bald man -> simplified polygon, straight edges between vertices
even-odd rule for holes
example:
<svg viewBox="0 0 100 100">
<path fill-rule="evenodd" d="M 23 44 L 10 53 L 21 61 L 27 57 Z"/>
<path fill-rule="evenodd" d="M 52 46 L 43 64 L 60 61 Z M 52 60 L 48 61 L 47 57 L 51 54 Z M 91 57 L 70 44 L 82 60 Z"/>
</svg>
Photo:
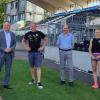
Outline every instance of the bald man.
<svg viewBox="0 0 100 100">
<path fill-rule="evenodd" d="M 3 24 L 3 28 L 1 32 L 0 30 L 0 72 L 3 66 L 4 63 L 5 65 L 5 75 L 4 79 L 2 83 L 4 88 L 8 89 L 12 89 L 9 87 L 10 76 L 10 74 L 12 63 L 12 62 L 14 55 L 15 50 L 16 42 L 15 34 L 14 33 L 10 31 L 10 26 L 11 26 L 9 22 L 4 22 Z"/>
<path fill-rule="evenodd" d="M 47 36 L 43 33 L 40 31 L 36 30 L 36 24 L 33 22 L 30 26 L 30 30 L 32 31 L 29 31 L 29 32 L 25 34 L 24 38 L 22 39 L 22 43 L 25 48 L 28 52 L 28 57 L 30 66 L 30 70 L 32 79 L 29 83 L 29 84 L 33 84 L 36 83 L 36 81 L 34 73 L 34 66 L 36 68 L 37 72 L 36 71 L 37 75 L 37 87 L 40 89 L 44 88 L 43 87 L 42 83 L 41 82 L 41 68 L 42 58 L 41 53 L 44 49 L 47 44 L 48 40 Z M 41 40 L 43 43 L 41 47 Z M 28 45 L 27 43 L 28 41 Z"/>
<path fill-rule="evenodd" d="M 65 24 L 63 28 L 63 32 L 58 36 L 57 44 L 59 48 L 59 52 L 60 62 L 60 71 L 61 85 L 64 85 L 65 83 L 65 76 L 66 66 L 65 68 L 66 64 L 66 60 L 67 61 L 69 77 L 68 81 L 69 85 L 69 86 L 73 86 L 74 85 L 73 80 L 74 82 L 73 66 L 72 57 L 72 50 L 74 46 L 74 35 L 73 37 L 72 33 L 69 32 L 69 28 L 68 25 Z"/>
</svg>

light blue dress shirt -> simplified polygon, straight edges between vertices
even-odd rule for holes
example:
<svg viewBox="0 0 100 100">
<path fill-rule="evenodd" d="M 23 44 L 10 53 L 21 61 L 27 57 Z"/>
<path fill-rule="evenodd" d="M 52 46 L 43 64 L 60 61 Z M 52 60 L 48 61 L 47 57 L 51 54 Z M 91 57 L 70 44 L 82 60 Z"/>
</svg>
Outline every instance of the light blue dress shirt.
<svg viewBox="0 0 100 100">
<path fill-rule="evenodd" d="M 10 48 L 11 38 L 10 32 L 5 32 L 4 31 L 6 40 L 7 48 Z"/>
<path fill-rule="evenodd" d="M 70 33 L 69 33 L 65 35 L 63 34 L 65 33 L 61 33 L 58 37 L 57 44 L 60 49 L 64 49 L 65 50 L 69 49 L 73 49 L 74 43 L 74 36 Z"/>
</svg>

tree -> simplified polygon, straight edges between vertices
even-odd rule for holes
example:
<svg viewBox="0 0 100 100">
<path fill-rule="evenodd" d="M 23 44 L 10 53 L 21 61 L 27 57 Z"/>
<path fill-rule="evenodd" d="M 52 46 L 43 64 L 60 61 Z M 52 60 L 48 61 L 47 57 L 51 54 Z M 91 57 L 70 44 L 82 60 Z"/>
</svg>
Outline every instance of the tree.
<svg viewBox="0 0 100 100">
<path fill-rule="evenodd" d="M 5 10 L 4 12 L 5 8 L 5 4 L 11 1 L 12 0 L 0 0 L 0 28 L 4 20 L 4 14 Z"/>
</svg>

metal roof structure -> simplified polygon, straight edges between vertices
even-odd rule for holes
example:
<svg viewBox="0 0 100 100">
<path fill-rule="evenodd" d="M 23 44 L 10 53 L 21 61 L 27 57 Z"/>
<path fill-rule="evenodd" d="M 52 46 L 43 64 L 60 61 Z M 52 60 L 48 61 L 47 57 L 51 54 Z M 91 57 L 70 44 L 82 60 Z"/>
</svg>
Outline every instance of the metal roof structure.
<svg viewBox="0 0 100 100">
<path fill-rule="evenodd" d="M 54 12 L 60 9 L 62 9 L 66 11 L 69 10 L 76 8 L 81 8 L 88 7 L 90 3 L 96 3 L 100 2 L 100 0 L 27 0 L 47 10 L 51 12 Z"/>
</svg>

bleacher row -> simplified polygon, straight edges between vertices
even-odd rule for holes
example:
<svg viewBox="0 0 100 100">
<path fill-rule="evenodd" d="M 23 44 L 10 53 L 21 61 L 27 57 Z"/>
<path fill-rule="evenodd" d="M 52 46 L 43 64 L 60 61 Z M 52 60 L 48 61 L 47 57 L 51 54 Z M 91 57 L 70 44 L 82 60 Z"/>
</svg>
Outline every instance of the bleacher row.
<svg viewBox="0 0 100 100">
<path fill-rule="evenodd" d="M 79 14 L 83 13 L 92 12 L 99 11 L 100 7 L 100 6 L 93 6 L 95 7 L 91 7 L 80 9 L 67 12 L 64 12 L 56 14 L 54 16 L 46 18 L 46 19 L 39 22 L 38 24 L 43 24 L 49 21 L 49 22 L 53 22 L 53 20 L 56 21 L 54 20 L 58 20 L 67 16 L 74 14 Z"/>
<path fill-rule="evenodd" d="M 80 43 L 75 43 L 74 46 L 74 50 L 81 51 L 88 52 L 89 44 L 89 40 L 86 40 Z"/>
</svg>

